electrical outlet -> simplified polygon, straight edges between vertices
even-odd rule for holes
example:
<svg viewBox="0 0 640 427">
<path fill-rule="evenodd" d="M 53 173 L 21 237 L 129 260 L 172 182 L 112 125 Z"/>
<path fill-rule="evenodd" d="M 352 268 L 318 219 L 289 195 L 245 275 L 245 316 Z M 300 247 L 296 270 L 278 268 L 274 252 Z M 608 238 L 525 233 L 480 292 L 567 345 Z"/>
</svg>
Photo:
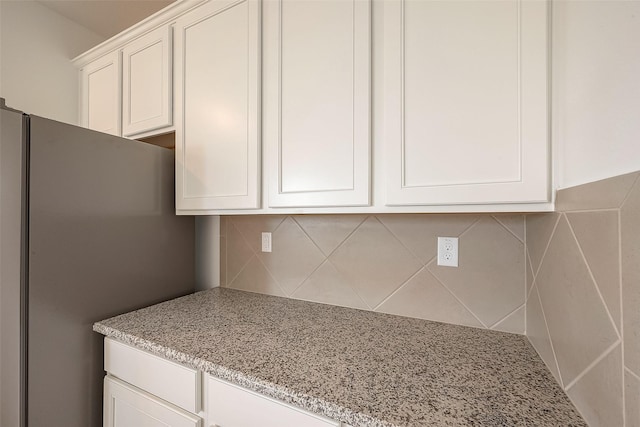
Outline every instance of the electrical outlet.
<svg viewBox="0 0 640 427">
<path fill-rule="evenodd" d="M 437 265 L 441 266 L 445 266 L 458 267 L 458 237 L 438 237 L 438 246 Z"/>
<path fill-rule="evenodd" d="M 272 233 L 270 232 L 262 232 L 262 252 L 272 252 Z"/>
</svg>

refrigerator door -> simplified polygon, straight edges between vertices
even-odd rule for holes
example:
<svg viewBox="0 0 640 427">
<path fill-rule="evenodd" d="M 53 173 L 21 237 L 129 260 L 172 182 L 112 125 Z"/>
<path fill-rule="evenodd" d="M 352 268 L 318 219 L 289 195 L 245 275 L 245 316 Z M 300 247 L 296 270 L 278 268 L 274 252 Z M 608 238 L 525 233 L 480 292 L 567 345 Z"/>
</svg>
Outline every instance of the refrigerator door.
<svg viewBox="0 0 640 427">
<path fill-rule="evenodd" d="M 194 260 L 195 234 L 193 217 L 175 216 L 174 193 L 174 158 L 171 150 L 119 138 L 37 117 L 31 116 L 29 205 L 28 420 L 28 427 L 97 427 L 102 425 L 102 338 L 92 331 L 92 322 L 195 291 Z"/>
<path fill-rule="evenodd" d="M 20 329 L 21 253 L 23 174 L 23 114 L 0 109 L 0 426 L 20 426 Z"/>
</svg>

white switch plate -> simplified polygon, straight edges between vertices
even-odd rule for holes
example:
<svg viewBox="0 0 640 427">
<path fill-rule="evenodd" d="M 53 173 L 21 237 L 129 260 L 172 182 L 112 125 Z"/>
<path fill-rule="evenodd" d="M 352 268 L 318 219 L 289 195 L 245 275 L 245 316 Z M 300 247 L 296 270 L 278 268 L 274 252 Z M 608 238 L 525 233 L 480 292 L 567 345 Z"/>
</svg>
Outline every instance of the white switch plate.
<svg viewBox="0 0 640 427">
<path fill-rule="evenodd" d="M 438 248 L 437 265 L 441 266 L 445 266 L 458 267 L 458 237 L 438 237 Z"/>
<path fill-rule="evenodd" d="M 262 252 L 272 252 L 272 233 L 270 232 L 262 232 Z"/>
</svg>

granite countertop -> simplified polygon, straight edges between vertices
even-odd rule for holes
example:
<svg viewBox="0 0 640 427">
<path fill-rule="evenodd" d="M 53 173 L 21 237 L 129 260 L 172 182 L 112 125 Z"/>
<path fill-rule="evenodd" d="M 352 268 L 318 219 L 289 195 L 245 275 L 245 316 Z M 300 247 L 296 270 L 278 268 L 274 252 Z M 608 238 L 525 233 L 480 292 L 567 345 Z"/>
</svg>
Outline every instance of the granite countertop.
<svg viewBox="0 0 640 427">
<path fill-rule="evenodd" d="M 258 392 L 353 426 L 587 426 L 524 336 L 275 297 L 221 288 L 216 288 L 166 302 L 96 323 L 95 331 Z"/>
</svg>

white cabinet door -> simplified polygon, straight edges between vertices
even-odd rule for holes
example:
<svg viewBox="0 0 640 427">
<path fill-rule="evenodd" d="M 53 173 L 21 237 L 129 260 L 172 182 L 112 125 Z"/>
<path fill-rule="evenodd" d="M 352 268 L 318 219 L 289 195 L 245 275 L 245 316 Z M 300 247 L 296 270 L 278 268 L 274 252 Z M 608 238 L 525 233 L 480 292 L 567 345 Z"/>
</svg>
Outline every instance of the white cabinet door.
<svg viewBox="0 0 640 427">
<path fill-rule="evenodd" d="M 176 193 L 178 210 L 227 209 L 259 208 L 260 152 L 260 2 L 256 0 L 229 1 L 225 0 L 213 0 L 179 18 L 175 25 L 176 85 Z"/>
<path fill-rule="evenodd" d="M 81 125 L 87 128 L 119 136 L 121 135 L 121 72 L 120 51 L 115 51 L 92 62 L 81 69 Z"/>
<path fill-rule="evenodd" d="M 371 3 L 367 0 L 324 0 L 320 1 L 272 0 L 264 3 L 264 135 L 268 153 L 269 207 L 339 206 L 367 206 L 370 202 Z"/>
<path fill-rule="evenodd" d="M 208 376 L 208 389 L 207 410 L 208 424 L 212 426 L 229 427 L 281 427 L 285 426 L 306 427 L 339 427 L 340 423 L 323 417 L 312 414 L 231 384 Z"/>
<path fill-rule="evenodd" d="M 172 92 L 171 71 L 171 28 L 167 25 L 150 32 L 126 45 L 122 51 L 123 59 L 123 136 L 130 136 L 172 125 L 171 96 Z"/>
<path fill-rule="evenodd" d="M 104 427 L 201 427 L 201 419 L 166 402 L 160 400 L 115 378 L 105 377 L 104 384 Z"/>
<path fill-rule="evenodd" d="M 384 10 L 384 51 L 385 155 L 387 159 L 387 205 L 462 204 L 528 202 L 547 202 L 549 197 L 548 130 L 548 21 L 548 2 L 544 0 L 461 1 L 386 0 Z"/>
</svg>

